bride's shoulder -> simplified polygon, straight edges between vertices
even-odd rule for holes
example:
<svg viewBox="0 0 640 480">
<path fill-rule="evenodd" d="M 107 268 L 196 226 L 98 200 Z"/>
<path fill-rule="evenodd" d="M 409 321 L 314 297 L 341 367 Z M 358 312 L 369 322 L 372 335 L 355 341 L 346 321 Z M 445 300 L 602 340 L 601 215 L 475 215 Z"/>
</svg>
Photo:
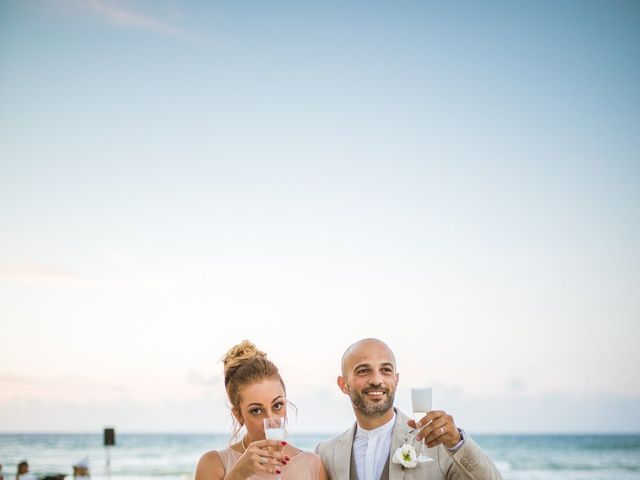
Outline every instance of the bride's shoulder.
<svg viewBox="0 0 640 480">
<path fill-rule="evenodd" d="M 285 448 L 285 454 L 291 458 L 291 459 L 296 458 L 303 459 L 303 458 L 308 460 L 318 456 L 314 452 L 303 450 L 294 446 L 290 444 Z"/>
<path fill-rule="evenodd" d="M 307 462 L 313 463 L 317 463 L 321 461 L 321 457 L 317 454 L 311 451 L 304 451 L 300 450 L 298 454 L 299 458 Z"/>
<path fill-rule="evenodd" d="M 222 479 L 225 474 L 225 470 L 219 451 L 212 450 L 203 454 L 200 458 L 196 467 L 195 480 L 215 480 Z"/>
<path fill-rule="evenodd" d="M 301 462 L 302 463 L 308 466 L 310 472 L 312 472 L 314 479 L 322 480 L 326 480 L 327 476 L 320 456 L 314 452 L 306 451 L 300 452 Z"/>
</svg>

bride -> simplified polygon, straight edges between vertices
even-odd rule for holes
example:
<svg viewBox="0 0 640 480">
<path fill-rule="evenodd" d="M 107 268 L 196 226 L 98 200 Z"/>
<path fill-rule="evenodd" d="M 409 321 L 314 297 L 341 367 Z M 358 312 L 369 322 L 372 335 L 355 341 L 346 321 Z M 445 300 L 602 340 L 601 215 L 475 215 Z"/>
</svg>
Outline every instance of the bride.
<svg viewBox="0 0 640 480">
<path fill-rule="evenodd" d="M 286 417 L 287 410 L 286 389 L 277 367 L 260 351 L 250 342 L 245 340 L 228 351 L 224 358 L 224 371 L 225 385 L 236 427 L 236 434 L 242 426 L 246 426 L 246 433 L 241 440 L 223 450 L 206 452 L 199 460 L 196 471 L 195 480 L 234 480 L 257 479 L 274 480 L 276 475 L 281 475 L 282 480 L 327 480 L 327 476 L 319 456 L 310 452 L 304 452 L 283 441 L 265 439 L 263 419 L 277 416 Z"/>
</svg>

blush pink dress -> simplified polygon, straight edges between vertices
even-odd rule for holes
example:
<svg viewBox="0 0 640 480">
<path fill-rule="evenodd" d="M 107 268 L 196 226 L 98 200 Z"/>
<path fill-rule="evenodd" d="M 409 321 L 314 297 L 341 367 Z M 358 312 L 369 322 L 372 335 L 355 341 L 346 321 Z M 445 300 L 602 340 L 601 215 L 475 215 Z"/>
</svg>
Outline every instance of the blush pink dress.
<svg viewBox="0 0 640 480">
<path fill-rule="evenodd" d="M 319 456 L 313 453 L 302 451 L 290 459 L 289 463 L 282 467 L 281 474 L 282 480 L 317 480 L 319 475 L 321 460 Z M 241 454 L 229 448 L 217 452 L 224 466 L 226 472 L 228 472 L 241 456 Z M 248 477 L 252 480 L 275 480 L 275 474 L 269 474 L 265 473 Z"/>
</svg>

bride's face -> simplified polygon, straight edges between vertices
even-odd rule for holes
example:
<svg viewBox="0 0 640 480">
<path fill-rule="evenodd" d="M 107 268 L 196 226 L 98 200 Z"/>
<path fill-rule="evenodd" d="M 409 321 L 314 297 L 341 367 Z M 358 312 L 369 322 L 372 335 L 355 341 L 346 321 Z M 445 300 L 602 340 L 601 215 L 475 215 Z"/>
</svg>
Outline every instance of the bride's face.
<svg viewBox="0 0 640 480">
<path fill-rule="evenodd" d="M 264 432 L 263 419 L 277 416 L 286 417 L 286 399 L 284 390 L 278 379 L 266 379 L 260 382 L 244 386 L 239 389 L 239 412 L 233 410 L 237 420 L 245 425 L 252 441 L 260 440 L 265 438 Z"/>
</svg>

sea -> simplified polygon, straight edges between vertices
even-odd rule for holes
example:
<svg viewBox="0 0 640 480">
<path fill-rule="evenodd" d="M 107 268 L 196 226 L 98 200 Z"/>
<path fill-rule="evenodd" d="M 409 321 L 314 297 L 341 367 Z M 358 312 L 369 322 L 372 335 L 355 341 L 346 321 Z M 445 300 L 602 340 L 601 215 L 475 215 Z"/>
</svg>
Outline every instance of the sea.
<svg viewBox="0 0 640 480">
<path fill-rule="evenodd" d="M 229 444 L 229 435 L 203 434 L 117 434 L 115 447 L 104 447 L 102 434 L 44 434 L 0 434 L 0 462 L 5 480 L 15 480 L 16 464 L 25 458 L 29 463 L 31 472 L 38 478 L 55 474 L 65 474 L 72 480 L 72 465 L 84 457 L 89 457 L 92 480 L 193 480 L 196 463 L 203 452 L 224 448 Z M 478 435 L 471 436 L 492 459 L 506 480 L 640 480 L 640 434 L 556 435 Z M 317 443 L 333 436 L 328 434 L 299 434 L 288 437 L 291 443 L 304 450 L 313 450 Z"/>
</svg>

